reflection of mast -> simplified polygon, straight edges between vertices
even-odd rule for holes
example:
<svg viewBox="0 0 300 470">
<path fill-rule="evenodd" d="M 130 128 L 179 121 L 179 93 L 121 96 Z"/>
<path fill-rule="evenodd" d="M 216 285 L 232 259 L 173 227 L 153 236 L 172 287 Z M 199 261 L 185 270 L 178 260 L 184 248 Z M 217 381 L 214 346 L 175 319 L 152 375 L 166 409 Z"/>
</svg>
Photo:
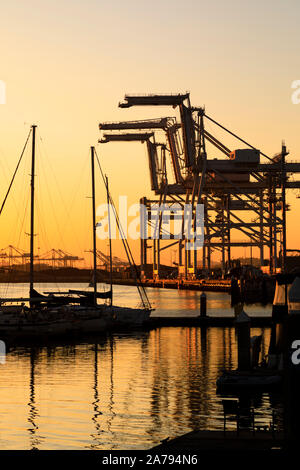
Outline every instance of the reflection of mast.
<svg viewBox="0 0 300 470">
<path fill-rule="evenodd" d="M 91 445 L 92 448 L 97 447 L 98 447 L 100 443 L 99 440 L 101 431 L 101 427 L 98 421 L 98 416 L 102 415 L 102 413 L 99 409 L 99 405 L 100 399 L 99 401 L 98 382 L 98 347 L 97 343 L 95 343 L 94 352 L 95 350 L 94 359 L 94 387 L 93 385 L 94 393 L 94 400 L 92 404 L 93 405 L 94 413 L 92 420 L 95 426 L 95 433 L 90 436 L 94 439 L 95 443 Z"/>
<path fill-rule="evenodd" d="M 30 352 L 30 398 L 28 404 L 29 408 L 29 412 L 28 421 L 32 427 L 27 428 L 30 434 L 30 444 L 32 450 L 37 449 L 37 447 L 40 443 L 40 438 L 36 435 L 38 428 L 38 426 L 35 421 L 36 417 L 39 416 L 37 409 L 35 405 L 35 391 L 34 374 L 34 370 L 36 353 L 33 347 Z"/>
<path fill-rule="evenodd" d="M 107 427 L 109 432 L 114 436 L 115 433 L 111 431 L 111 429 L 112 421 L 116 414 L 113 410 L 114 402 L 113 397 L 114 393 L 113 372 L 113 357 L 114 341 L 112 335 L 110 338 L 110 357 L 111 361 L 110 376 L 110 397 L 109 404 L 108 408 L 109 408 L 110 415 L 107 421 Z M 111 449 L 114 449 L 114 445 L 112 445 Z"/>
</svg>

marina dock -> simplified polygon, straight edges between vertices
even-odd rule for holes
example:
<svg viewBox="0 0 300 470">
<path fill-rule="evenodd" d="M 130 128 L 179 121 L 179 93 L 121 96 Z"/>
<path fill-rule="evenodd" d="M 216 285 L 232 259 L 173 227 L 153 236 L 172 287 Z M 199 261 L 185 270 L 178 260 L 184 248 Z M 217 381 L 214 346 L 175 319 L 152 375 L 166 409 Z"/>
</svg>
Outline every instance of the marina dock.
<svg viewBox="0 0 300 470">
<path fill-rule="evenodd" d="M 233 327 L 235 324 L 235 316 L 221 317 L 215 317 L 209 316 L 203 317 L 199 316 L 187 317 L 150 317 L 149 326 L 154 328 L 165 327 L 185 327 L 189 326 L 196 327 Z M 271 327 L 272 321 L 271 316 L 252 316 L 251 319 L 251 327 Z"/>
<path fill-rule="evenodd" d="M 229 279 L 224 280 L 220 279 L 214 280 L 205 279 L 197 280 L 171 279 L 166 279 L 152 280 L 148 279 L 143 282 L 144 287 L 153 287 L 166 288 L 181 289 L 196 290 L 207 291 L 230 292 L 231 286 L 231 280 Z"/>
</svg>

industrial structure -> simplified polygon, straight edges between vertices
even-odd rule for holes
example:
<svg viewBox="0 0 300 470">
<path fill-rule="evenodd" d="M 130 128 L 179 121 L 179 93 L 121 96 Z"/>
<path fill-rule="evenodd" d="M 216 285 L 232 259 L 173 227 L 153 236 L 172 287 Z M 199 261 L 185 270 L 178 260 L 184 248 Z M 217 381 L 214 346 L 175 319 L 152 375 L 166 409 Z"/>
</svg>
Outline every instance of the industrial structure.
<svg viewBox="0 0 300 470">
<path fill-rule="evenodd" d="M 73 267 L 79 262 L 84 261 L 84 258 L 73 255 L 62 250 L 54 248 L 43 254 L 34 256 L 37 269 L 39 265 L 52 267 L 52 269 Z M 0 267 L 4 269 L 8 269 L 17 267 L 23 270 L 28 270 L 30 254 L 23 250 L 12 245 L 8 245 L 7 247 L 0 249 Z M 110 258 L 101 251 L 96 249 L 97 258 L 99 261 L 99 267 L 105 270 L 109 271 Z M 129 262 L 123 260 L 116 256 L 112 256 L 112 266 L 114 271 L 124 270 L 129 267 Z M 93 250 L 92 250 L 85 251 L 92 254 Z"/>
<path fill-rule="evenodd" d="M 107 271 L 109 271 L 110 265 L 110 259 L 109 255 L 105 255 L 103 252 L 98 249 L 97 248 L 96 253 L 97 260 L 99 260 L 101 264 L 97 265 Z M 113 271 L 118 271 L 126 269 L 130 265 L 128 261 L 123 260 L 116 256 L 112 256 L 112 265 Z M 93 250 L 88 250 L 86 251 L 93 254 Z"/>
<path fill-rule="evenodd" d="M 70 254 L 60 249 L 52 249 L 49 251 L 41 255 L 36 255 L 35 258 L 36 263 L 40 264 L 43 263 L 49 265 L 53 268 L 60 268 L 73 267 L 75 263 L 84 259 Z M 27 269 L 29 266 L 30 253 L 24 251 L 11 245 L 10 245 L 0 250 L 1 268 L 10 268 L 16 265 L 23 268 L 23 269 Z"/>
<path fill-rule="evenodd" d="M 300 181 L 291 181 L 290 176 L 300 172 L 300 163 L 286 162 L 287 151 L 284 142 L 279 153 L 271 158 L 226 128 L 207 114 L 204 108 L 191 106 L 189 93 L 170 95 L 125 95 L 124 102 L 118 104 L 122 109 L 134 106 L 168 106 L 179 109 L 180 118 L 178 123 L 176 117 L 166 117 L 146 120 L 103 123 L 99 124 L 99 129 L 103 134 L 99 142 L 139 141 L 146 144 L 148 153 L 151 188 L 156 197 L 152 199 L 142 198 L 141 202 L 147 207 L 146 223 L 154 225 L 151 216 L 154 207 L 159 213 L 155 236 L 151 235 L 141 236 L 141 268 L 143 272 L 148 260 L 148 250 L 153 249 L 153 278 L 159 278 L 161 251 L 178 245 L 179 276 L 186 279 L 195 278 L 197 272 L 199 247 L 193 250 L 187 248 L 193 241 L 184 236 L 178 240 L 175 234 L 169 231 L 171 242 L 163 245 L 162 240 L 166 239 L 163 218 L 164 208 L 181 207 L 183 211 L 186 204 L 190 204 L 192 208 L 192 218 L 195 230 L 197 204 L 204 204 L 204 243 L 201 249 L 202 269 L 210 270 L 214 251 L 220 252 L 223 271 L 232 264 L 232 247 L 258 247 L 261 267 L 267 259 L 270 274 L 285 268 L 286 254 L 286 212 L 289 208 L 286 202 L 286 192 L 290 189 L 300 188 Z M 208 122 L 238 142 L 235 148 L 231 148 L 206 129 Z M 164 142 L 157 141 L 156 133 L 163 130 Z M 141 214 L 141 231 L 145 229 L 145 216 Z M 237 233 L 242 234 L 243 240 L 234 238 Z M 221 154 L 223 158 L 215 157 Z"/>
</svg>

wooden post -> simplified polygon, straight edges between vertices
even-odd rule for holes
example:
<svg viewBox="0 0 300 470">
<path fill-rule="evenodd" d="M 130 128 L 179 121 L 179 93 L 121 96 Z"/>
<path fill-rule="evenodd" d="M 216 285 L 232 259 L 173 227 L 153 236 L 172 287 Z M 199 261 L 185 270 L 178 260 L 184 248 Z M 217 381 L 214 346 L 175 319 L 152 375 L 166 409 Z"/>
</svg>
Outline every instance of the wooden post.
<svg viewBox="0 0 300 470">
<path fill-rule="evenodd" d="M 249 370 L 251 367 L 250 342 L 250 318 L 243 310 L 238 316 L 235 322 L 236 331 L 237 335 L 238 349 L 238 370 Z"/>
</svg>

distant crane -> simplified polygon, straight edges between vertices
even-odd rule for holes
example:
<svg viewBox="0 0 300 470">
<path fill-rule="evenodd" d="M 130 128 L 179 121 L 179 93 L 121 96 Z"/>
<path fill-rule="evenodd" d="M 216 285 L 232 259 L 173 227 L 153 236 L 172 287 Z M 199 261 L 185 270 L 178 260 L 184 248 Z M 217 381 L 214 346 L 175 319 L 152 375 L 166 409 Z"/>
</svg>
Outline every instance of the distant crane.
<svg viewBox="0 0 300 470">
<path fill-rule="evenodd" d="M 85 259 L 81 258 L 75 255 L 76 256 L 72 255 L 71 254 L 60 249 L 52 249 L 41 256 L 37 257 L 39 261 L 51 261 L 52 266 L 53 268 L 62 266 L 65 267 L 73 267 L 75 262 L 82 261 Z"/>
<path fill-rule="evenodd" d="M 108 270 L 110 262 L 110 257 L 102 252 L 98 249 L 96 251 L 97 259 L 98 259 L 102 262 L 101 266 L 102 266 L 107 270 Z M 116 268 L 125 268 L 129 266 L 129 262 L 123 260 L 116 256 L 112 256 L 112 266 Z M 93 253 L 93 250 L 86 250 L 86 252 L 91 253 Z"/>
<path fill-rule="evenodd" d="M 51 262 L 52 268 L 63 267 L 73 267 L 75 262 L 81 261 L 84 259 L 77 256 L 74 256 L 60 249 L 51 249 L 51 250 L 42 255 L 35 255 L 34 257 L 35 261 L 39 263 L 43 261 Z M 2 262 L 2 267 L 6 266 L 11 267 L 15 264 L 15 260 L 22 261 L 18 264 L 26 266 L 30 257 L 30 254 L 21 249 L 17 248 L 12 245 L 8 245 L 8 246 L 0 250 L 0 258 Z M 8 265 L 6 262 L 8 259 Z"/>
<path fill-rule="evenodd" d="M 27 260 L 30 256 L 30 254 L 25 252 L 26 251 L 17 248 L 12 245 L 8 245 L 7 247 L 0 249 L 0 258 L 2 262 L 2 266 L 5 266 L 5 260 L 8 260 L 8 266 L 11 267 L 14 263 L 15 259 L 22 262 L 18 264 L 22 264 L 25 265 L 27 261 Z"/>
<path fill-rule="evenodd" d="M 167 117 L 163 118 L 153 119 L 139 121 L 113 122 L 99 123 L 99 129 L 103 131 L 128 130 L 161 129 L 166 132 L 169 148 L 164 144 L 159 144 L 151 141 L 150 138 L 154 137 L 154 133 L 114 134 L 109 134 L 105 133 L 99 143 L 105 143 L 115 141 L 139 141 L 147 143 L 151 184 L 151 189 L 158 193 L 164 192 L 163 188 L 166 183 L 165 164 L 165 151 L 168 150 L 170 154 L 175 183 L 180 184 L 183 182 L 182 172 L 184 168 L 183 149 L 180 137 L 177 131 L 181 128 L 181 124 L 178 124 L 175 117 Z M 161 146 L 161 158 L 159 163 L 156 148 Z"/>
</svg>

